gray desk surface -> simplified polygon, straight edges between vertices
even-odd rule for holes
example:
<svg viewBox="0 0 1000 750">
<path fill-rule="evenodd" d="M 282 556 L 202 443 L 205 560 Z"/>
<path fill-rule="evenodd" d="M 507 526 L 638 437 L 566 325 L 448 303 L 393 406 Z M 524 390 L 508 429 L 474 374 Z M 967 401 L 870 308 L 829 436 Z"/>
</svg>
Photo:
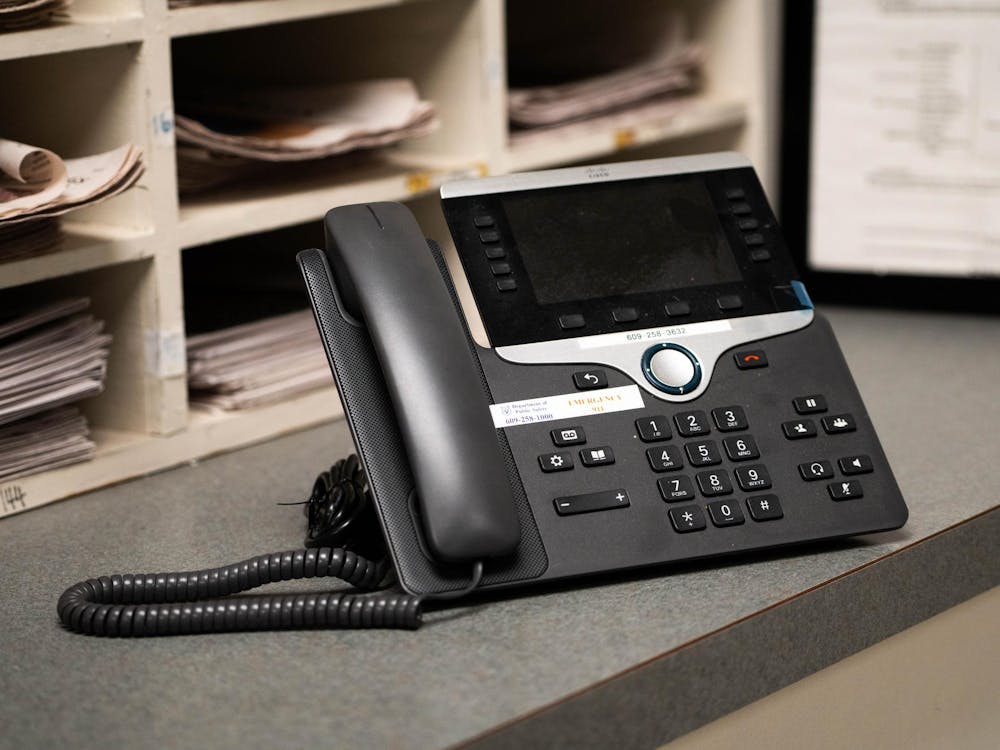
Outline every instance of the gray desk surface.
<svg viewBox="0 0 1000 750">
<path fill-rule="evenodd" d="M 303 520 L 298 508 L 277 507 L 275 500 L 302 498 L 317 470 L 350 448 L 343 424 L 319 428 L 0 521 L 0 747 L 434 747 L 468 743 L 477 747 L 577 746 L 655 747 L 1000 582 L 996 551 L 1000 533 L 996 465 L 1000 456 L 1000 321 L 993 319 L 837 309 L 828 311 L 912 511 L 905 529 L 849 542 L 748 559 L 675 567 L 657 572 L 592 580 L 582 587 L 530 590 L 433 614 L 420 632 L 325 631 L 237 634 L 138 640 L 91 639 L 64 632 L 57 623 L 53 604 L 65 586 L 85 577 L 113 572 L 180 570 L 234 561 L 253 554 L 299 546 Z"/>
</svg>

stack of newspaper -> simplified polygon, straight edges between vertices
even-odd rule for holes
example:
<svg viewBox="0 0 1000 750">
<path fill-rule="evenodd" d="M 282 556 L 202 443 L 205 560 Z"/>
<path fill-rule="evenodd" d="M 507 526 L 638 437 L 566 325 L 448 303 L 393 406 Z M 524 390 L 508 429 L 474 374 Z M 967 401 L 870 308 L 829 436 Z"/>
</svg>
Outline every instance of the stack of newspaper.
<svg viewBox="0 0 1000 750">
<path fill-rule="evenodd" d="M 85 312 L 91 302 L 86 298 L 76 298 L 49 304 L 0 322 L 0 478 L 11 478 L 87 459 L 94 453 L 86 421 L 71 404 L 100 393 L 104 387 L 111 336 L 103 332 L 103 323 Z"/>
<path fill-rule="evenodd" d="M 138 181 L 144 170 L 142 151 L 130 143 L 108 152 L 87 157 L 64 160 L 50 150 L 0 138 L 0 261 L 37 254 L 56 248 L 61 238 L 56 217 L 74 210 L 99 203 L 128 189 Z"/>
<path fill-rule="evenodd" d="M 225 410 L 248 408 L 281 401 L 308 391 L 333 385 L 333 380 L 311 312 L 307 310 L 187 337 L 188 379 L 192 403 Z"/>
<path fill-rule="evenodd" d="M 17 30 L 42 24 L 63 11 L 71 4 L 72 0 L 0 0 L 0 31 Z"/>
<path fill-rule="evenodd" d="M 205 91 L 183 98 L 176 121 L 179 186 L 182 192 L 191 192 L 238 179 L 260 170 L 260 165 L 321 159 L 358 150 L 383 146 L 430 133 L 438 124 L 433 105 L 420 99 L 413 82 L 407 79 L 382 79 L 355 83 L 298 87 L 262 88 L 243 90 Z"/>
</svg>

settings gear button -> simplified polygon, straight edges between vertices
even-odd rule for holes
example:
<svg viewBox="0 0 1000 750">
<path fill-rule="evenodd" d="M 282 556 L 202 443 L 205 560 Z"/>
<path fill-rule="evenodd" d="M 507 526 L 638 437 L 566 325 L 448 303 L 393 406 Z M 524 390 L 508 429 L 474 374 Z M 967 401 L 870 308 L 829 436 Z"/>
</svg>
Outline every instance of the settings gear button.
<svg viewBox="0 0 1000 750">
<path fill-rule="evenodd" d="M 571 452 L 556 452 L 538 455 L 539 464 L 543 472 L 555 472 L 569 470 L 573 468 L 573 462 Z"/>
</svg>

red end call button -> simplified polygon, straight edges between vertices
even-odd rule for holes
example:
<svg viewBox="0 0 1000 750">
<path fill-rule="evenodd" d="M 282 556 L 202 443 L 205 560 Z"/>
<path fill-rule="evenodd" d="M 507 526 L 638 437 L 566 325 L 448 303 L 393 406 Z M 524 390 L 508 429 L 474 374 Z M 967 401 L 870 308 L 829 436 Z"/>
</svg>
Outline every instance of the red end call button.
<svg viewBox="0 0 1000 750">
<path fill-rule="evenodd" d="M 764 350 L 749 350 L 745 351 L 737 352 L 734 356 L 736 364 L 739 369 L 750 369 L 762 367 L 766 367 L 768 363 Z"/>
</svg>

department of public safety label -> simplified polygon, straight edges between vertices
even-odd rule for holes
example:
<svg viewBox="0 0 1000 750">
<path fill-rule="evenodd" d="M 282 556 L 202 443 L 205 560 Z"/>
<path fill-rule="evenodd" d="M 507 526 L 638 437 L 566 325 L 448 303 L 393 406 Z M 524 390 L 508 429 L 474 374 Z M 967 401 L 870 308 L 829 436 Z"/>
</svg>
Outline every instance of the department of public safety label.
<svg viewBox="0 0 1000 750">
<path fill-rule="evenodd" d="M 643 408 L 644 404 L 638 386 L 632 385 L 598 390 L 577 392 L 520 401 L 514 401 L 491 405 L 490 409 L 495 426 L 499 428 L 607 413 Z"/>
</svg>

